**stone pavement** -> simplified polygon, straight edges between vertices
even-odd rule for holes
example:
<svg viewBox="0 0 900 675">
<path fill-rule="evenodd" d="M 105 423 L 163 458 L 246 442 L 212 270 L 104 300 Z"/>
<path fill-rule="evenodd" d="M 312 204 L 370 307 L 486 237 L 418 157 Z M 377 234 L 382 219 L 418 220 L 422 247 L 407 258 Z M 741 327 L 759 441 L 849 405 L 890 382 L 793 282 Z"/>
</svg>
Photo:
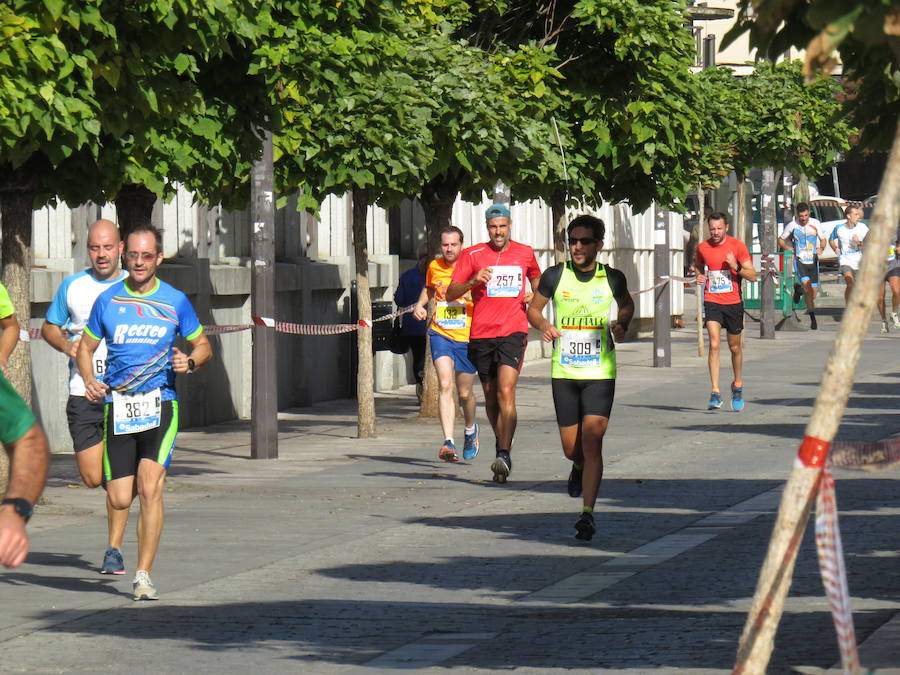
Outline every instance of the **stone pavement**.
<svg viewBox="0 0 900 675">
<path fill-rule="evenodd" d="M 572 526 L 581 504 L 564 494 L 568 467 L 559 449 L 545 361 L 525 365 L 519 393 L 519 423 L 511 481 L 503 487 L 490 482 L 492 433 L 483 429 L 482 451 L 474 461 L 449 465 L 435 459 L 440 439 L 436 420 L 418 418 L 412 387 L 378 396 L 379 438 L 355 440 L 354 401 L 337 401 L 280 414 L 279 460 L 249 461 L 249 424 L 237 422 L 181 432 L 166 492 L 167 522 L 153 576 L 162 598 L 154 603 L 132 603 L 129 584 L 136 553 L 133 531 L 125 538 L 127 576 L 111 577 L 95 573 L 106 540 L 102 493 L 79 487 L 72 455 L 55 455 L 45 500 L 30 525 L 33 550 L 23 567 L 0 572 L 0 671 L 12 673 L 125 672 L 137 673 L 430 672 L 729 672 L 772 527 L 781 487 L 790 470 L 837 326 L 838 309 L 824 309 L 819 331 L 778 332 L 776 340 L 760 341 L 756 324 L 747 325 L 744 412 L 707 411 L 708 382 L 705 360 L 696 356 L 695 325 L 674 332 L 673 368 L 653 369 L 651 340 L 620 344 L 616 402 L 605 448 L 606 472 L 596 515 L 600 532 L 590 544 L 575 541 Z M 900 533 L 895 472 L 862 474 L 837 472 L 839 506 L 856 627 L 865 666 L 899 673 Z M 769 672 L 823 673 L 839 661 L 831 620 L 818 575 L 812 531 L 807 529 Z M 873 320 L 839 438 L 871 440 L 900 433 L 898 334 L 880 335 Z"/>
</svg>

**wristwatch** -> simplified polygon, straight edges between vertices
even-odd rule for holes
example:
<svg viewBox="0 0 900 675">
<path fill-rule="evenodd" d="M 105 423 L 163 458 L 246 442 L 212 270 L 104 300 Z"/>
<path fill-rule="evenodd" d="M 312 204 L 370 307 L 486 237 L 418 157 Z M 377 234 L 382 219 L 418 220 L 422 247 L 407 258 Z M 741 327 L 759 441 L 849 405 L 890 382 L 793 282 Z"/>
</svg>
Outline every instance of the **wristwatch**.
<svg viewBox="0 0 900 675">
<path fill-rule="evenodd" d="M 23 520 L 27 523 L 32 515 L 33 511 L 33 506 L 29 501 L 23 498 L 5 498 L 0 504 L 5 505 L 9 504 L 12 505 L 16 513 L 23 518 Z"/>
<path fill-rule="evenodd" d="M 193 373 L 193 372 L 195 368 L 195 363 L 193 359 L 189 358 L 188 359 L 188 368 L 187 373 L 189 374 Z"/>
</svg>

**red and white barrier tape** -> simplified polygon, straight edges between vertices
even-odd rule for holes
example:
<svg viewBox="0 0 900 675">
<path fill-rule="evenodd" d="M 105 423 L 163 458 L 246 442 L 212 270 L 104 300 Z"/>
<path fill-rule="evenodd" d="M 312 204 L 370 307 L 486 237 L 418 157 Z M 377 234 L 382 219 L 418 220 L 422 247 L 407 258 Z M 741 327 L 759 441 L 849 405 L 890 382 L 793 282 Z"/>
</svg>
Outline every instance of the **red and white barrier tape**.
<svg viewBox="0 0 900 675">
<path fill-rule="evenodd" d="M 834 481 L 827 463 L 822 470 L 816 504 L 815 536 L 820 572 L 833 617 L 843 669 L 844 673 L 856 673 L 859 667 L 859 659 L 854 628 L 847 577 L 839 527 Z"/>
<path fill-rule="evenodd" d="M 412 311 L 416 305 L 409 305 L 385 316 L 374 319 L 360 319 L 354 324 L 327 324 L 323 325 L 282 322 L 266 317 L 252 317 L 253 324 L 219 325 L 204 326 L 204 331 L 209 335 L 225 334 L 249 330 L 255 325 L 273 328 L 278 332 L 297 335 L 323 336 L 347 333 L 357 330 L 361 327 L 373 327 L 375 322 L 389 321 Z M 34 328 L 28 331 L 20 330 L 20 339 L 25 342 L 42 339 L 40 329 Z"/>
</svg>

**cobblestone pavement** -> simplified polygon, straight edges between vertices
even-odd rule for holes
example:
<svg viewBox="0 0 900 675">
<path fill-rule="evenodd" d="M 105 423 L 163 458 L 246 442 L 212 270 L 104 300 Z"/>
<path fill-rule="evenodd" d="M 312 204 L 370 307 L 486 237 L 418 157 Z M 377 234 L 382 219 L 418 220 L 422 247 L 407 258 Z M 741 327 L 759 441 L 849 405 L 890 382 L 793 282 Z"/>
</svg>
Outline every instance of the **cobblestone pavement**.
<svg viewBox="0 0 900 675">
<path fill-rule="evenodd" d="M 621 345 L 617 398 L 605 448 L 606 470 L 597 516 L 599 533 L 589 545 L 572 538 L 580 503 L 564 494 L 568 467 L 559 449 L 545 362 L 526 365 L 520 391 L 520 419 L 510 483 L 501 487 L 490 482 L 492 434 L 486 429 L 477 459 L 452 465 L 437 461 L 438 422 L 417 418 L 411 388 L 378 397 L 379 439 L 355 440 L 352 402 L 335 402 L 282 414 L 279 461 L 250 461 L 246 422 L 182 432 L 167 489 L 167 521 L 153 578 L 162 596 L 158 603 L 131 602 L 130 577 L 97 575 L 105 534 L 101 493 L 78 487 L 72 455 L 56 455 L 46 498 L 32 522 L 33 553 L 20 569 L 0 572 L 0 671 L 12 673 L 219 673 L 472 672 L 730 672 L 785 478 L 789 473 L 837 326 L 836 317 L 825 315 L 817 332 L 779 332 L 775 341 L 760 341 L 756 325 L 748 325 L 744 412 L 707 411 L 708 378 L 691 329 L 676 331 L 672 369 L 653 369 L 649 340 Z M 887 672 L 898 667 L 900 511 L 895 473 L 837 473 L 838 501 L 858 638 L 863 645 L 863 664 Z M 812 532 L 807 530 L 769 672 L 823 673 L 839 661 L 831 621 L 818 574 Z M 900 432 L 900 334 L 880 336 L 873 321 L 839 438 L 878 439 Z M 126 538 L 126 565 L 136 560 L 134 534 Z"/>
</svg>

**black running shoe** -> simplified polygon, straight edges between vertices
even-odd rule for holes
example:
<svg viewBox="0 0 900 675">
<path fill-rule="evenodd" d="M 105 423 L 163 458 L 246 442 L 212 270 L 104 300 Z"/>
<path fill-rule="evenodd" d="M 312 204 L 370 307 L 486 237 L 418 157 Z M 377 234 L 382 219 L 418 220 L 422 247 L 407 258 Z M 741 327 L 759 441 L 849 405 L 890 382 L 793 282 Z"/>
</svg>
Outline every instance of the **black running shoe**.
<svg viewBox="0 0 900 675">
<path fill-rule="evenodd" d="M 591 513 L 583 512 L 575 524 L 576 533 L 575 538 L 579 540 L 587 541 L 591 540 L 596 531 L 596 528 L 593 517 Z"/>
<path fill-rule="evenodd" d="M 815 315 L 811 313 L 810 316 L 810 329 L 813 330 L 817 330 L 817 322 L 816 317 Z"/>
<path fill-rule="evenodd" d="M 493 473 L 493 481 L 499 483 L 506 483 L 508 476 L 511 472 L 512 462 L 508 451 L 498 451 L 496 457 L 491 466 L 491 469 Z"/>
<path fill-rule="evenodd" d="M 803 294 L 803 288 L 801 284 L 795 283 L 794 288 L 793 295 L 792 299 L 794 304 L 799 304 L 801 298 Z"/>
<path fill-rule="evenodd" d="M 583 467 L 579 468 L 573 461 L 569 477 L 568 478 L 567 490 L 570 497 L 577 498 L 582 495 L 582 483 Z"/>
</svg>

